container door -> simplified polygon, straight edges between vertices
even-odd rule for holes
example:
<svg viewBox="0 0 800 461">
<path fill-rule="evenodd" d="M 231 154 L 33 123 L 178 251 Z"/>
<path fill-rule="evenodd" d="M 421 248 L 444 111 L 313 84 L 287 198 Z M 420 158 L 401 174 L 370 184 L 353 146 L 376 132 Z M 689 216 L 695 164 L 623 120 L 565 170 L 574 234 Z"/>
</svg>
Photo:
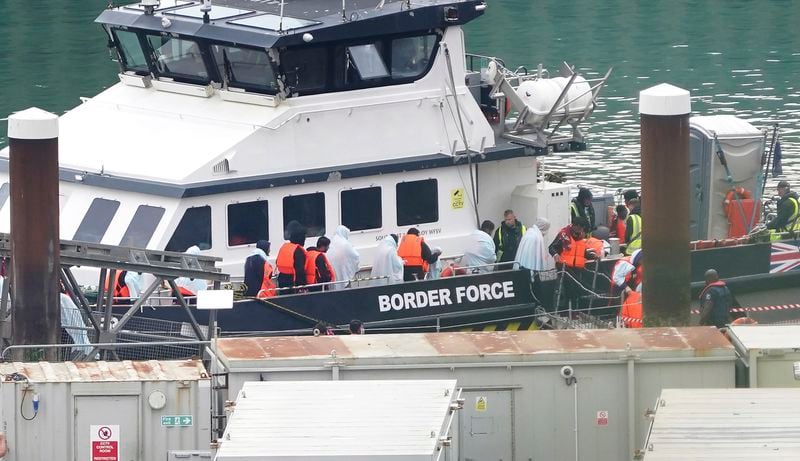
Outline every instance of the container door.
<svg viewBox="0 0 800 461">
<path fill-rule="evenodd" d="M 88 461 L 93 460 L 92 453 L 92 440 L 97 440 L 96 434 L 92 434 L 92 426 L 100 426 L 105 427 L 118 426 L 119 434 L 111 434 L 104 430 L 102 435 L 112 440 L 118 439 L 118 461 L 136 461 L 140 459 L 139 452 L 139 397 L 135 395 L 127 396 L 75 396 L 74 455 L 74 461 Z"/>
<path fill-rule="evenodd" d="M 706 239 L 708 231 L 708 202 L 710 190 L 709 185 L 709 173 L 710 143 L 708 139 L 696 130 L 690 130 L 689 158 L 689 194 L 690 208 L 689 225 L 690 240 Z"/>
<path fill-rule="evenodd" d="M 471 391 L 463 393 L 465 400 L 464 408 L 459 415 L 458 446 L 459 460 L 464 461 L 512 461 L 512 441 L 513 433 L 512 410 L 512 390 L 492 391 Z"/>
</svg>

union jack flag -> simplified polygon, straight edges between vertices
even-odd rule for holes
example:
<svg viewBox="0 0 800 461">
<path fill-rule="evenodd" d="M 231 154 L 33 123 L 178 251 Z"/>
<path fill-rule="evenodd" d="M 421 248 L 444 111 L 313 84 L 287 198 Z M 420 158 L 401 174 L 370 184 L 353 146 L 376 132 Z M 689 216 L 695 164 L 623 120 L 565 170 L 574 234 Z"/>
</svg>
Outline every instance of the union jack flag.
<svg viewBox="0 0 800 461">
<path fill-rule="evenodd" d="M 780 242 L 776 242 L 771 244 L 770 269 L 770 273 L 786 272 L 796 270 L 800 270 L 800 248 L 797 244 L 793 244 Z"/>
</svg>

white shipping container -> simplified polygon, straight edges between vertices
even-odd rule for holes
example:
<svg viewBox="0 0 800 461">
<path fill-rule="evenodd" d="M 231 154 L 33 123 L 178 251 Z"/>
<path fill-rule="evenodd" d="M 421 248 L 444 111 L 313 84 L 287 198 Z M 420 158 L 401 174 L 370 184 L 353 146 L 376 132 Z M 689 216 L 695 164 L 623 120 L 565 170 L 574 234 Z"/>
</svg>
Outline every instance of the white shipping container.
<svg viewBox="0 0 800 461">
<path fill-rule="evenodd" d="M 229 399 L 233 399 L 246 381 L 457 379 L 467 403 L 460 412 L 452 460 L 519 460 L 630 459 L 644 441 L 646 433 L 640 422 L 663 388 L 734 387 L 735 354 L 733 347 L 715 327 L 689 327 L 681 328 L 443 333 L 302 337 L 220 338 L 214 348 L 224 369 L 228 371 Z"/>
<path fill-rule="evenodd" d="M 202 362 L 194 360 L 178 361 L 124 362 L 0 363 L 0 419 L 8 441 L 9 452 L 3 461 L 34 461 L 111 459 L 122 461 L 165 460 L 171 450 L 210 451 L 210 381 Z M 36 410 L 33 401 L 38 400 Z M 204 460 L 199 456 L 191 459 Z"/>
<path fill-rule="evenodd" d="M 795 364 L 800 362 L 800 325 L 734 325 L 729 328 L 729 336 L 740 358 L 739 370 L 740 384 L 746 387 L 800 387 L 800 377 L 795 372 Z"/>
<path fill-rule="evenodd" d="M 454 416 L 458 393 L 455 380 L 406 380 L 402 381 L 346 381 L 248 382 L 240 389 L 214 461 L 279 461 L 293 460 L 316 461 L 381 460 L 404 461 L 445 461 L 450 446 L 449 432 Z"/>
</svg>

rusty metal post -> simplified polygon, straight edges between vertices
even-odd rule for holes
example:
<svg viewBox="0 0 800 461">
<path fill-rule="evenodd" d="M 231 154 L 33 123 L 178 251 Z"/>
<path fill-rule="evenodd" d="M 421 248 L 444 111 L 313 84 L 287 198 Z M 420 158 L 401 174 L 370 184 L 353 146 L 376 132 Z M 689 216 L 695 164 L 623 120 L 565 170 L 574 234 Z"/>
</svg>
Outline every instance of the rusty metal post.
<svg viewBox="0 0 800 461">
<path fill-rule="evenodd" d="M 10 149 L 9 174 L 11 206 L 12 296 L 12 341 L 14 345 L 37 344 L 56 344 L 60 342 L 61 329 L 59 287 L 60 255 L 59 222 L 58 116 L 36 108 L 31 108 L 11 115 L 8 120 L 8 133 Z M 43 354 L 30 351 L 16 359 L 27 360 L 45 359 L 57 360 L 58 350 L 50 347 Z"/>
<path fill-rule="evenodd" d="M 645 326 L 675 326 L 688 325 L 690 310 L 689 198 L 689 115 L 691 111 L 690 92 L 668 84 L 661 84 L 640 92 L 642 201 L 643 301 Z"/>
</svg>

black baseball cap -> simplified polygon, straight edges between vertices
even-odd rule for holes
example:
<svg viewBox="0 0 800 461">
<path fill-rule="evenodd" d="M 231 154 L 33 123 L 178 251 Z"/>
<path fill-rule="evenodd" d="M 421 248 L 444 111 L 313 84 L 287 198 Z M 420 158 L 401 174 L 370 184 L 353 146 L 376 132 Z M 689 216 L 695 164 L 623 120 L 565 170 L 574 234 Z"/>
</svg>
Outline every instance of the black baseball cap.
<svg viewBox="0 0 800 461">
<path fill-rule="evenodd" d="M 782 180 L 777 184 L 777 188 L 789 188 L 790 186 L 789 182 L 785 180 Z"/>
</svg>

